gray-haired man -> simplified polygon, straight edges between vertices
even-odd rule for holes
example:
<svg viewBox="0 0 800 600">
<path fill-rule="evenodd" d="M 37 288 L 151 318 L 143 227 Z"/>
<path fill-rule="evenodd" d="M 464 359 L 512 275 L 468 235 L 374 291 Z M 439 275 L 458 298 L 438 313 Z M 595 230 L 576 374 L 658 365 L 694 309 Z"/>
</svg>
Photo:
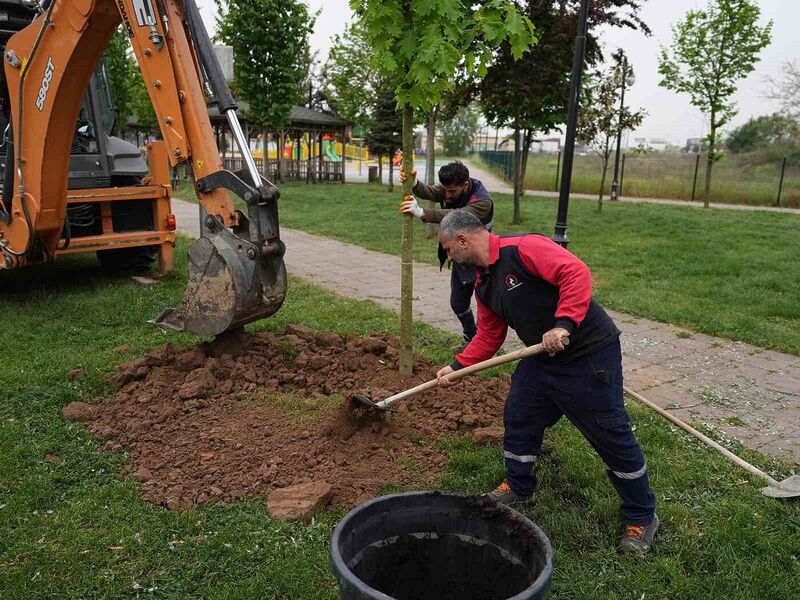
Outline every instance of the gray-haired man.
<svg viewBox="0 0 800 600">
<path fill-rule="evenodd" d="M 522 505 L 533 500 L 537 482 L 534 468 L 545 431 L 565 415 L 580 431 L 605 463 L 608 476 L 621 498 L 626 527 L 618 550 L 641 554 L 648 552 L 659 524 L 655 511 L 655 498 L 649 484 L 645 459 L 631 428 L 623 399 L 620 333 L 611 318 L 592 297 L 592 281 L 588 267 L 575 256 L 543 235 L 525 234 L 501 237 L 490 233 L 475 216 L 460 210 L 446 215 L 440 223 L 439 240 L 451 260 L 477 268 L 476 295 L 478 310 L 478 333 L 453 362 L 436 373 L 445 386 L 444 375 L 492 357 L 505 341 L 508 325 L 513 328 L 526 347 L 541 342 L 548 353 L 523 359 L 516 368 L 504 409 L 504 453 L 507 479 L 489 496 L 509 505 Z M 563 336 L 569 336 L 569 345 L 562 344 Z"/>
</svg>

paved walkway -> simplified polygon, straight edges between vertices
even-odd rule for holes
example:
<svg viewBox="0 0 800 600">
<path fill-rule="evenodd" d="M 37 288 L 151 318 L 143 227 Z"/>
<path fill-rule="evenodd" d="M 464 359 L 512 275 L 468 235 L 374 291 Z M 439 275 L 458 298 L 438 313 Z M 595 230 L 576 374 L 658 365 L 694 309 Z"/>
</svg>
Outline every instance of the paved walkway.
<svg viewBox="0 0 800 600">
<path fill-rule="evenodd" d="M 724 436 L 737 439 L 750 448 L 778 457 L 800 463 L 800 358 L 742 343 L 691 332 L 650 320 L 610 311 L 622 332 L 626 385 L 683 419 L 705 424 Z M 398 257 L 367 250 L 361 247 L 282 227 L 282 237 L 287 247 L 286 262 L 289 272 L 349 297 L 372 300 L 389 309 L 399 311 L 400 261 Z M 449 307 L 449 276 L 431 265 L 414 263 L 414 317 L 431 325 L 458 333 L 458 324 Z M 197 205 L 173 199 L 173 207 L 181 233 L 198 236 Z"/>
</svg>

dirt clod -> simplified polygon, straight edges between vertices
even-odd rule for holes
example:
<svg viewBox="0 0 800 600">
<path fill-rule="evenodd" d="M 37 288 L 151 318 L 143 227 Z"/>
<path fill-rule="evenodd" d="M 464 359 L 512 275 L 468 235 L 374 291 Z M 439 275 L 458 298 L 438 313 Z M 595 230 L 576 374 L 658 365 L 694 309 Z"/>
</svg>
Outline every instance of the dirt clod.
<svg viewBox="0 0 800 600">
<path fill-rule="evenodd" d="M 288 324 L 285 330 L 286 335 L 294 335 L 302 339 L 309 341 L 313 339 L 314 335 L 313 330 L 306 326 L 301 324 Z"/>
<path fill-rule="evenodd" d="M 290 486 L 273 491 L 268 498 L 267 505 L 269 514 L 274 518 L 280 520 L 298 520 L 307 521 L 330 501 L 332 493 L 332 486 L 325 481 L 315 481 Z"/>
<path fill-rule="evenodd" d="M 68 376 L 69 381 L 78 381 L 86 377 L 86 373 L 85 368 L 81 367 L 69 371 Z"/>
<path fill-rule="evenodd" d="M 107 379 L 116 392 L 97 404 L 73 403 L 63 409 L 64 419 L 84 421 L 92 434 L 107 439 L 106 450 L 127 450 L 131 467 L 145 500 L 173 509 L 232 502 L 245 497 L 269 497 L 271 506 L 277 490 L 311 481 L 330 481 L 330 501 L 346 508 L 380 494 L 387 484 L 415 488 L 429 487 L 440 473 L 445 459 L 433 442 L 444 435 L 470 435 L 475 427 L 501 423 L 508 377 L 485 380 L 473 377 L 455 389 L 435 389 L 397 404 L 398 413 L 384 413 L 355 407 L 349 398 L 357 392 L 378 400 L 433 378 L 438 366 L 418 358 L 413 377 L 398 375 L 398 340 L 389 334 L 343 338 L 337 334 L 315 332 L 295 324 L 283 335 L 266 332 L 244 335 L 244 349 L 205 343 L 191 349 L 163 346 L 121 367 Z M 430 444 L 413 443 L 421 439 L 430 440 Z"/>
<path fill-rule="evenodd" d="M 478 443 L 486 444 L 499 443 L 503 442 L 504 429 L 499 426 L 488 426 L 490 427 L 477 428 L 472 431 L 472 438 Z"/>
<path fill-rule="evenodd" d="M 86 422 L 91 421 L 95 418 L 95 411 L 92 405 L 82 402 L 74 401 L 62 408 L 62 415 L 65 420 Z"/>
</svg>

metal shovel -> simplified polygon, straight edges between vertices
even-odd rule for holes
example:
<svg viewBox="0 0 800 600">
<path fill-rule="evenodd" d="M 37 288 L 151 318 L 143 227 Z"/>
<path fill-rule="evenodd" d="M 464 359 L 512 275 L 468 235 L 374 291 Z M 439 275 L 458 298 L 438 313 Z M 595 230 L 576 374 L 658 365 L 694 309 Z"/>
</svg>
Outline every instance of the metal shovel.
<svg viewBox="0 0 800 600">
<path fill-rule="evenodd" d="M 476 373 L 498 365 L 504 364 L 545 352 L 541 343 L 480 362 L 451 373 L 444 378 L 449 381 L 454 382 L 468 375 Z M 384 399 L 378 402 L 374 402 L 363 394 L 355 394 L 350 398 L 359 405 L 380 411 L 387 411 L 391 410 L 392 405 L 399 401 L 413 396 L 430 389 L 437 387 L 439 380 L 435 378 L 426 382 Z M 568 345 L 569 339 L 565 337 L 561 339 L 564 345 Z"/>
<path fill-rule="evenodd" d="M 760 490 L 766 496 L 777 498 L 790 498 L 800 496 L 800 476 L 794 475 L 781 481 L 777 480 L 741 458 L 695 429 L 677 417 L 666 411 L 624 385 L 624 392 L 632 398 L 650 408 L 702 442 L 716 450 L 735 464 L 745 469 L 754 475 L 766 481 L 767 486 Z"/>
</svg>

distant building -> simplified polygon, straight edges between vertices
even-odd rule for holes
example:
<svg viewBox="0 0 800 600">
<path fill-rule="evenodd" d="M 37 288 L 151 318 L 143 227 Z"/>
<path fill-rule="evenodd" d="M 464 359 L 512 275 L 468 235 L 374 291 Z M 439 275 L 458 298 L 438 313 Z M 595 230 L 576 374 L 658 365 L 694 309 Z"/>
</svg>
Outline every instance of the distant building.
<svg viewBox="0 0 800 600">
<path fill-rule="evenodd" d="M 533 141 L 531 149 L 531 152 L 544 153 L 557 153 L 561 151 L 561 140 L 557 137 L 551 137 L 553 138 L 538 139 Z"/>
<path fill-rule="evenodd" d="M 651 138 L 642 137 L 638 137 L 633 140 L 631 148 L 636 150 L 650 152 L 650 151 L 661 152 L 668 150 L 670 146 L 669 142 L 664 138 L 655 137 Z"/>
<path fill-rule="evenodd" d="M 651 138 L 649 142 L 649 149 L 654 151 L 661 152 L 665 151 L 669 148 L 670 144 L 666 139 L 662 138 Z"/>
<path fill-rule="evenodd" d="M 699 154 L 704 152 L 707 150 L 707 146 L 705 142 L 702 138 L 688 138 L 684 147 L 680 150 L 684 153 L 695 154 Z"/>
</svg>

